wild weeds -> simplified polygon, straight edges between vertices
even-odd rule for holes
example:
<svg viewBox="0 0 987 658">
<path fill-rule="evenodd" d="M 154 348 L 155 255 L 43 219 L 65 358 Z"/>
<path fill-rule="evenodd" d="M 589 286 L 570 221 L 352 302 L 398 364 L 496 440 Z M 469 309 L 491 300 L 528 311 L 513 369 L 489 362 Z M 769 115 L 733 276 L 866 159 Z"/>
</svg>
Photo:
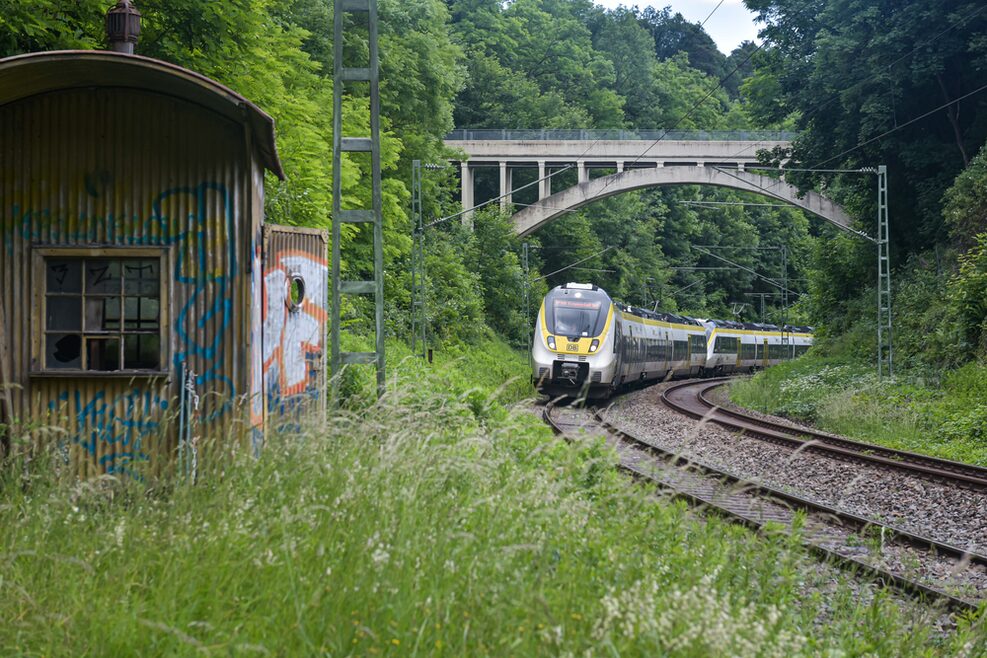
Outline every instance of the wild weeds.
<svg viewBox="0 0 987 658">
<path fill-rule="evenodd" d="M 825 600 L 810 597 L 818 568 L 804 558 L 796 540 L 782 536 L 759 537 L 714 518 L 696 520 L 683 504 L 659 500 L 645 487 L 628 482 L 612 468 L 614 456 L 595 438 L 571 446 L 552 437 L 532 414 L 508 412 L 495 388 L 470 381 L 467 362 L 450 371 L 400 373 L 384 400 L 350 408 L 298 432 L 271 437 L 258 460 L 241 452 L 220 471 L 206 471 L 198 483 L 154 490 L 121 480 L 87 483 L 44 478 L 40 470 L 30 484 L 8 477 L 0 493 L 0 655 L 574 655 L 840 655 L 865 652 L 895 655 L 945 649 L 980 639 L 979 626 L 942 640 L 930 639 L 920 620 L 885 602 L 825 608 L 839 631 L 815 625 Z M 867 625 L 875 614 L 883 623 Z"/>
<path fill-rule="evenodd" d="M 974 363 L 931 379 L 919 372 L 905 373 L 894 379 L 877 380 L 875 370 L 866 364 L 832 361 L 812 355 L 769 369 L 746 381 L 736 382 L 731 388 L 731 398 L 740 405 L 812 423 L 826 430 L 886 446 L 967 462 L 987 465 L 987 406 L 983 401 L 987 393 L 987 368 Z"/>
</svg>

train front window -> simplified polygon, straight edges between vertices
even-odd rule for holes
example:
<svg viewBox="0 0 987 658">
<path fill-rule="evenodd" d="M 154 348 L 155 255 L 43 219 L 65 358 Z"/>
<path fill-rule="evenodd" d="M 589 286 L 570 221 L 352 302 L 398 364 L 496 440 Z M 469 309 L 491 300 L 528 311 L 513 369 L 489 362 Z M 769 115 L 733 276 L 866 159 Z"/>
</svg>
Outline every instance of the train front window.
<svg viewBox="0 0 987 658">
<path fill-rule="evenodd" d="M 567 336 L 580 336 L 584 337 L 592 335 L 600 307 L 600 303 L 584 303 L 591 308 L 568 308 L 572 302 L 558 300 L 555 307 L 555 333 Z"/>
<path fill-rule="evenodd" d="M 546 300 L 546 322 L 549 333 L 569 337 L 591 337 L 601 335 L 609 308 L 609 297 L 596 291 L 578 290 L 556 290 L 551 292 Z"/>
</svg>

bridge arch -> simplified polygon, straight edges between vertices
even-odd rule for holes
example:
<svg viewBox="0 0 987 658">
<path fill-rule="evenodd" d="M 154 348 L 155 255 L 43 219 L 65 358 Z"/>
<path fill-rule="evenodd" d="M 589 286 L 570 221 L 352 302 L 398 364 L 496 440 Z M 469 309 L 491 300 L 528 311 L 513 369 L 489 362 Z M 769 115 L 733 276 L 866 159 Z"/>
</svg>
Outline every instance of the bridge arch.
<svg viewBox="0 0 987 658">
<path fill-rule="evenodd" d="M 851 227 L 851 218 L 841 207 L 823 195 L 812 191 L 801 194 L 797 188 L 781 180 L 742 170 L 727 170 L 712 166 L 678 166 L 633 168 L 607 176 L 583 182 L 541 199 L 512 215 L 516 232 L 523 237 L 573 210 L 602 199 L 629 191 L 667 185 L 709 185 L 731 188 L 763 195 L 791 204 L 834 224 L 844 230 L 864 235 Z"/>
</svg>

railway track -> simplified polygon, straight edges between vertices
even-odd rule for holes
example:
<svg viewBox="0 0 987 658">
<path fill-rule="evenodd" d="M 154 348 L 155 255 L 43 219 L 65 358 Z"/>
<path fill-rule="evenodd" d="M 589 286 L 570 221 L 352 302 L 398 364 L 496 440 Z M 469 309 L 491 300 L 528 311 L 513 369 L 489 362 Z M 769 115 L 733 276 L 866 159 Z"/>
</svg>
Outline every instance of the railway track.
<svg viewBox="0 0 987 658">
<path fill-rule="evenodd" d="M 692 418 L 712 423 L 730 430 L 797 450 L 806 450 L 845 460 L 863 462 L 925 478 L 950 485 L 963 487 L 978 491 L 987 491 L 987 468 L 961 463 L 851 440 L 838 436 L 768 420 L 721 407 L 709 399 L 710 392 L 726 383 L 730 377 L 696 382 L 686 382 L 670 386 L 662 392 L 662 401 L 671 408 Z"/>
<path fill-rule="evenodd" d="M 726 471 L 693 462 L 616 428 L 605 421 L 599 412 L 547 405 L 543 417 L 555 432 L 570 439 L 575 433 L 588 431 L 606 436 L 618 449 L 621 469 L 637 478 L 650 482 L 700 508 L 712 511 L 759 531 L 764 531 L 769 524 L 791 530 L 798 524 L 803 543 L 810 552 L 913 596 L 940 601 L 953 611 L 975 611 L 987 597 L 987 556 L 982 555 L 835 509 L 770 487 L 754 484 Z M 799 511 L 805 514 L 803 523 L 796 520 Z"/>
</svg>

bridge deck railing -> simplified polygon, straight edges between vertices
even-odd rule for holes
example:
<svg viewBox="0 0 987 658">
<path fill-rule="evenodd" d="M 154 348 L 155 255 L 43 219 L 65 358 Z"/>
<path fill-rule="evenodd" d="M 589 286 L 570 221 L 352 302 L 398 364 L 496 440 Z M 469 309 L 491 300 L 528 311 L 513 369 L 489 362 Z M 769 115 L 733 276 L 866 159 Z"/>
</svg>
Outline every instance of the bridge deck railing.
<svg viewBox="0 0 987 658">
<path fill-rule="evenodd" d="M 445 139 L 449 141 L 574 141 L 597 140 L 630 141 L 638 140 L 699 141 L 773 141 L 790 142 L 799 136 L 799 132 L 787 131 L 743 130 L 732 131 L 656 130 L 608 129 L 458 129 L 449 133 Z"/>
</svg>

